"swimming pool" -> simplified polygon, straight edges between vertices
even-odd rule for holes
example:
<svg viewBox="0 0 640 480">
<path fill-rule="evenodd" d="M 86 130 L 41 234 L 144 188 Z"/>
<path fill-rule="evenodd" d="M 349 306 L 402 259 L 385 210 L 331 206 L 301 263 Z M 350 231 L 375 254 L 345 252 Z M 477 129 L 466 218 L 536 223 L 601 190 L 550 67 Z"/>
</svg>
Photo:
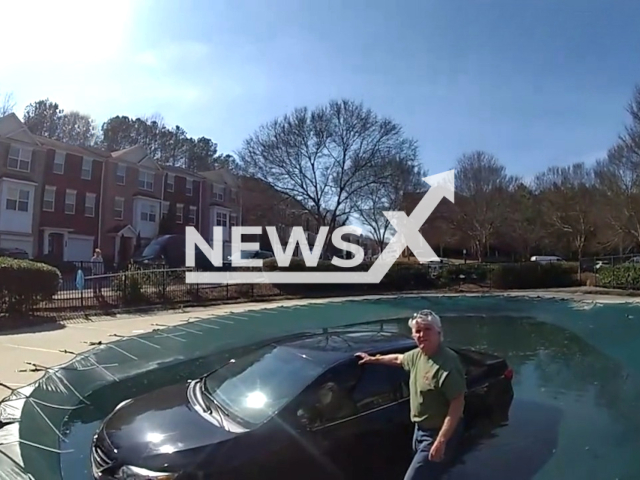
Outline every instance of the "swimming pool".
<svg viewBox="0 0 640 480">
<path fill-rule="evenodd" d="M 5 457 L 0 456 L 0 472 L 13 467 L 16 473 L 12 478 L 27 479 L 27 472 L 36 480 L 89 480 L 89 441 L 101 421 L 122 400 L 183 379 L 191 378 L 212 368 L 210 355 L 220 349 L 299 330 L 407 316 L 419 309 L 432 308 L 443 317 L 446 342 L 488 350 L 506 357 L 515 371 L 514 383 L 515 397 L 508 425 L 495 431 L 493 437 L 484 440 L 467 453 L 450 478 L 461 478 L 471 470 L 473 479 L 514 480 L 587 479 L 640 479 L 640 414 L 640 306 L 631 304 L 578 302 L 563 300 L 492 296 L 403 296 L 270 308 L 197 319 L 187 323 L 134 337 L 123 338 L 87 352 L 40 382 L 23 408 L 19 430 L 23 466 L 10 465 Z"/>
</svg>

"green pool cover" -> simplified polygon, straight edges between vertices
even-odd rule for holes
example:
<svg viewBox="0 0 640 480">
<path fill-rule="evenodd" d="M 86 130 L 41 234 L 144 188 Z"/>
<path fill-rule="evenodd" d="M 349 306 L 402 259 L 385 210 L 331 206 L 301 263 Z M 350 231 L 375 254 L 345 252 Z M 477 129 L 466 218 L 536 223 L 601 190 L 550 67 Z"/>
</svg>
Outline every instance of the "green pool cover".
<svg viewBox="0 0 640 480">
<path fill-rule="evenodd" d="M 330 328 L 352 323 L 406 317 L 419 309 L 431 308 L 443 316 L 446 337 L 454 323 L 468 317 L 474 321 L 473 333 L 459 334 L 458 338 L 480 347 L 493 348 L 483 339 L 482 319 L 496 316 L 529 319 L 557 326 L 599 349 L 631 370 L 639 367 L 638 354 L 640 331 L 632 317 L 640 318 L 640 307 L 629 305 L 612 306 L 546 299 L 491 296 L 399 296 L 268 308 L 206 317 L 191 318 L 188 322 L 135 336 L 115 338 L 113 342 L 96 347 L 49 371 L 37 382 L 16 392 L 1 405 L 0 420 L 6 424 L 0 431 L 0 479 L 24 480 L 89 480 L 89 439 L 100 421 L 121 401 L 171 383 L 202 375 L 214 367 L 216 353 L 222 350 L 285 334 L 311 329 Z M 490 333 L 508 346 L 509 326 Z"/>
</svg>

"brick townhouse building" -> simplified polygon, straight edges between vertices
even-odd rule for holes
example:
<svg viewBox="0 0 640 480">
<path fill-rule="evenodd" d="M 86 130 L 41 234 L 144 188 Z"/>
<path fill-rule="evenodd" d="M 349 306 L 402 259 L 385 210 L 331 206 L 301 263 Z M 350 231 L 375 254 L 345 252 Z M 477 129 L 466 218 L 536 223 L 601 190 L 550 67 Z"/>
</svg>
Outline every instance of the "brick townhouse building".
<svg viewBox="0 0 640 480">
<path fill-rule="evenodd" d="M 223 259 L 231 255 L 231 231 L 234 226 L 244 225 L 243 210 L 244 193 L 241 193 L 241 184 L 238 176 L 225 168 L 213 170 L 199 173 L 207 182 L 203 191 L 201 228 L 198 233 L 211 244 L 213 240 L 213 227 L 218 226 L 223 228 Z M 253 241 L 247 236 L 243 236 L 242 242 Z"/>
<path fill-rule="evenodd" d="M 239 179 L 243 197 L 242 209 L 244 225 L 263 227 L 262 233 L 258 235 L 248 235 L 244 237 L 249 241 L 259 243 L 261 250 L 274 251 L 265 227 L 270 226 L 276 227 L 282 248 L 285 249 L 291 234 L 292 227 L 297 226 L 302 227 L 310 247 L 313 248 L 319 231 L 319 227 L 314 217 L 304 209 L 300 203 L 293 199 L 287 197 L 262 180 L 242 175 Z M 301 256 L 297 245 L 294 252 L 294 256 Z"/>
<path fill-rule="evenodd" d="M 96 247 L 101 248 L 106 261 L 125 262 L 131 257 L 138 237 L 143 245 L 157 235 L 161 216 L 167 212 L 172 202 L 176 211 L 176 234 L 182 226 L 193 225 L 199 228 L 201 219 L 205 178 L 182 168 L 160 165 L 140 146 L 110 153 L 95 148 L 75 146 L 31 134 L 15 113 L 0 118 L 0 247 L 23 249 L 32 258 L 46 258 L 56 261 L 89 261 Z"/>
<path fill-rule="evenodd" d="M 141 145 L 114 152 L 88 147 L 79 147 L 33 135 L 14 113 L 0 118 L 0 247 L 24 249 L 31 258 L 46 258 L 55 261 L 89 261 L 96 247 L 101 248 L 106 262 L 123 264 L 130 259 L 138 242 L 143 246 L 158 235 L 162 216 L 168 214 L 171 205 L 176 212 L 173 233 L 182 233 L 187 225 L 195 226 L 204 238 L 211 242 L 212 226 L 223 226 L 225 255 L 231 255 L 231 229 L 236 225 L 276 226 L 285 248 L 293 226 L 302 226 L 311 247 L 314 243 L 319 228 L 313 218 L 300 205 L 281 194 L 265 183 L 249 177 L 238 177 L 225 168 L 197 173 L 178 167 L 159 164 Z M 257 241 L 264 250 L 273 250 L 264 230 L 257 238 L 243 236 L 243 242 Z"/>
</svg>

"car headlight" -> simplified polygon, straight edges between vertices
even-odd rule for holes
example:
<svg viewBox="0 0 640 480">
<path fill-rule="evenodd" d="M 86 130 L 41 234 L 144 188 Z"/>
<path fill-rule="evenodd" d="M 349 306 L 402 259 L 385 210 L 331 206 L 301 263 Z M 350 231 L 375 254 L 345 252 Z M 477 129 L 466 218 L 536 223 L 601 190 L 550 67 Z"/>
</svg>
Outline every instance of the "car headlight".
<svg viewBox="0 0 640 480">
<path fill-rule="evenodd" d="M 130 466 L 126 466 L 121 468 L 116 476 L 117 480 L 173 480 L 177 477 L 178 473 L 163 473 L 150 471 L 142 468 Z"/>
</svg>

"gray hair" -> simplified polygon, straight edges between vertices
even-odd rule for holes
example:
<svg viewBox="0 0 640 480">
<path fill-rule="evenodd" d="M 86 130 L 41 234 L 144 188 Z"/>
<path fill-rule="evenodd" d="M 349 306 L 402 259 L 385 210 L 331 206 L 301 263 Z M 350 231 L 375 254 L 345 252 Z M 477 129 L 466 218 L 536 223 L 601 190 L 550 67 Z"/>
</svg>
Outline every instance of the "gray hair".
<svg viewBox="0 0 640 480">
<path fill-rule="evenodd" d="M 443 334 L 442 323 L 440 317 L 434 312 L 430 310 L 421 310 L 413 315 L 409 320 L 408 325 L 413 329 L 417 325 L 430 325 L 436 328 L 436 329 L 440 334 L 440 338 L 443 339 Z"/>
</svg>

